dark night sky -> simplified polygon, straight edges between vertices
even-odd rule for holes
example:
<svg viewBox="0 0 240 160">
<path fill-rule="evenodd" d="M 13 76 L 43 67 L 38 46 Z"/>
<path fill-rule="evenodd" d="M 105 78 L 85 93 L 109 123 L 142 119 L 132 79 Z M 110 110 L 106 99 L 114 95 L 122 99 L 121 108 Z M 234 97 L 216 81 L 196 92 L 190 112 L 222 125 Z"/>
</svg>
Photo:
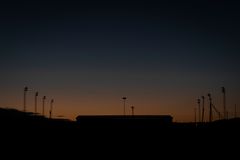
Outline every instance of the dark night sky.
<svg viewBox="0 0 240 160">
<path fill-rule="evenodd" d="M 229 92 L 229 113 L 235 103 L 239 104 L 240 82 L 240 62 L 240 44 L 240 2 L 231 0 L 211 0 L 181 1 L 174 0 L 162 1 L 141 0 L 135 1 L 102 1 L 98 0 L 76 1 L 43 1 L 10 1 L 0 3 L 0 15 L 1 21 L 0 30 L 1 54 L 0 65 L 1 81 L 0 106 L 12 106 L 22 109 L 22 89 L 26 84 L 33 90 L 37 90 L 42 94 L 56 98 L 56 113 L 71 118 L 79 114 L 122 114 L 122 105 L 121 96 L 129 97 L 128 105 L 136 105 L 136 113 L 143 114 L 171 114 L 178 120 L 192 120 L 192 112 L 198 97 L 211 91 L 215 96 L 217 106 L 221 111 L 221 100 L 220 87 L 225 86 Z M 29 99 L 29 112 L 32 103 Z"/>
</svg>

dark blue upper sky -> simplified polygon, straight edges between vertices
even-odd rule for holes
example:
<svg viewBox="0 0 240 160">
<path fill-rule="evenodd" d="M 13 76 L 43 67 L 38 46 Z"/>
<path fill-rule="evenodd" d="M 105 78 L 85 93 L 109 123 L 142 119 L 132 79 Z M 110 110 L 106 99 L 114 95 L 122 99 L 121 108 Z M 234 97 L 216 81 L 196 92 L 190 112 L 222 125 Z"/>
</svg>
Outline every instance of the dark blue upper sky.
<svg viewBox="0 0 240 160">
<path fill-rule="evenodd" d="M 88 1 L 84 2 L 72 1 L 21 1 L 16 3 L 10 2 L 1 4 L 1 41 L 2 45 L 1 50 L 4 56 L 2 60 L 7 63 L 11 60 L 13 62 L 19 61 L 22 64 L 37 66 L 46 65 L 43 63 L 50 61 L 55 65 L 63 64 L 68 65 L 101 65 L 108 68 L 108 64 L 118 68 L 120 66 L 130 67 L 139 66 L 145 68 L 144 63 L 150 67 L 175 67 L 200 68 L 203 59 L 206 67 L 214 67 L 214 64 L 223 66 L 221 61 L 228 62 L 225 67 L 231 67 L 238 57 L 239 45 L 239 6 L 237 2 L 233 1 L 200 1 L 196 2 L 186 1 L 163 1 L 159 2 L 147 1 Z M 39 64 L 28 60 L 39 57 Z"/>
<path fill-rule="evenodd" d="M 108 84 L 113 77 L 119 80 L 111 88 L 116 89 L 129 83 L 128 88 L 133 85 L 133 80 L 124 77 L 133 76 L 141 86 L 146 85 L 149 90 L 161 85 L 161 80 L 164 81 L 163 86 L 181 86 L 182 78 L 190 76 L 209 77 L 201 86 L 206 88 L 212 85 L 213 76 L 221 84 L 229 85 L 233 88 L 240 88 L 238 83 L 224 84 L 239 80 L 240 66 L 239 60 L 240 42 L 240 7 L 239 2 L 230 0 L 217 0 L 179 1 L 175 0 L 161 1 L 141 0 L 129 1 L 102 1 L 98 0 L 74 1 L 70 0 L 62 1 L 43 0 L 25 1 L 14 1 L 0 2 L 0 16 L 1 20 L 0 31 L 1 54 L 0 65 L 0 71 L 4 76 L 2 86 L 10 86 L 21 79 L 21 73 L 26 74 L 27 81 L 22 80 L 22 83 L 33 82 L 40 85 L 42 80 L 30 80 L 34 72 L 42 73 L 53 72 L 51 80 L 55 81 L 69 77 L 70 80 L 55 83 L 67 86 L 66 83 L 71 83 L 74 78 L 78 83 L 81 79 L 76 74 L 88 76 L 97 81 L 89 83 L 97 88 L 101 86 L 98 82 L 99 78 Z M 197 83 L 195 79 L 183 86 L 191 88 L 202 81 L 201 77 Z M 147 77 L 153 81 L 143 81 L 144 77 Z"/>
</svg>

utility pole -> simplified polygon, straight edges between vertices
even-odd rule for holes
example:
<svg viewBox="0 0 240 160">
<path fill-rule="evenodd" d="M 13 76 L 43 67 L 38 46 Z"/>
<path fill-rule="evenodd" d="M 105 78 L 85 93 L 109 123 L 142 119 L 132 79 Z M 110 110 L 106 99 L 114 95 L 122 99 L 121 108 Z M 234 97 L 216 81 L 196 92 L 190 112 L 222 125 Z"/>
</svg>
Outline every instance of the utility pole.
<svg viewBox="0 0 240 160">
<path fill-rule="evenodd" d="M 122 97 L 124 105 L 123 108 L 123 114 L 125 117 L 126 113 L 125 105 L 127 97 L 123 97 L 123 99 Z"/>
<path fill-rule="evenodd" d="M 133 106 L 131 106 L 132 112 L 132 116 L 134 116 L 134 111 L 135 107 Z"/>
<path fill-rule="evenodd" d="M 42 114 L 44 117 L 45 105 L 46 96 L 43 96 L 42 103 L 43 107 L 42 105 L 43 108 L 42 109 Z"/>
<path fill-rule="evenodd" d="M 36 92 L 35 95 L 35 113 L 37 113 L 37 102 L 38 92 Z"/>
<path fill-rule="evenodd" d="M 52 117 L 52 113 L 53 107 L 54 99 L 52 99 L 50 105 L 50 109 L 49 114 L 50 114 L 49 118 L 51 119 Z"/>
<path fill-rule="evenodd" d="M 204 107 L 205 103 L 204 105 L 205 101 L 205 97 L 203 95 L 202 98 L 202 124 L 204 121 Z"/>
<path fill-rule="evenodd" d="M 28 89 L 28 87 L 24 87 L 24 91 L 23 104 L 23 111 L 26 112 L 26 96 Z"/>
<path fill-rule="evenodd" d="M 224 117 L 222 118 L 226 119 L 227 118 L 226 105 L 226 91 L 224 87 L 222 87 L 223 99 L 223 115 Z"/>
<path fill-rule="evenodd" d="M 209 117 L 209 122 L 212 122 L 212 101 L 211 94 L 208 94 L 210 104 Z"/>
<path fill-rule="evenodd" d="M 198 112 L 199 116 L 198 114 L 199 119 L 198 120 L 200 124 L 201 121 L 201 105 L 200 107 L 201 100 L 200 99 L 196 100 L 198 101 Z"/>
</svg>

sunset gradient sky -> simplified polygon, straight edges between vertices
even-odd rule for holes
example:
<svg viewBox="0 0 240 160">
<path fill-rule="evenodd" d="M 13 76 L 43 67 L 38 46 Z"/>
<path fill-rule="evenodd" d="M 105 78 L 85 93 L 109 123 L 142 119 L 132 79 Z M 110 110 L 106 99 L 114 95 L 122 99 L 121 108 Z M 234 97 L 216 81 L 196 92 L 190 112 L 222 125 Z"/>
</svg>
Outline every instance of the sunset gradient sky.
<svg viewBox="0 0 240 160">
<path fill-rule="evenodd" d="M 175 121 L 192 121 L 194 108 L 197 104 L 197 98 L 208 93 L 212 93 L 215 106 L 222 112 L 222 100 L 221 87 L 225 86 L 227 93 L 227 103 L 228 111 L 232 114 L 234 110 L 234 104 L 240 105 L 240 29 L 240 3 L 232 0 L 212 0 L 184 1 L 171 0 L 165 1 L 138 0 L 134 1 L 128 0 L 102 1 L 98 0 L 76 1 L 68 0 L 64 1 L 42 0 L 22 0 L 14 1 L 0 2 L 0 17 L 1 21 L 0 30 L 0 75 L 0 107 L 9 107 L 23 110 L 23 89 L 26 85 L 32 90 L 27 93 L 27 111 L 34 111 L 33 103 L 34 91 L 39 91 L 39 99 L 47 95 L 47 111 L 51 97 L 55 99 L 53 117 L 62 115 L 66 118 L 74 119 L 79 114 L 123 114 L 123 96 L 127 97 L 127 111 L 130 115 L 130 106 L 135 105 L 135 114 L 169 114 L 173 116 Z M 41 102 L 39 102 L 39 112 L 41 109 Z"/>
</svg>

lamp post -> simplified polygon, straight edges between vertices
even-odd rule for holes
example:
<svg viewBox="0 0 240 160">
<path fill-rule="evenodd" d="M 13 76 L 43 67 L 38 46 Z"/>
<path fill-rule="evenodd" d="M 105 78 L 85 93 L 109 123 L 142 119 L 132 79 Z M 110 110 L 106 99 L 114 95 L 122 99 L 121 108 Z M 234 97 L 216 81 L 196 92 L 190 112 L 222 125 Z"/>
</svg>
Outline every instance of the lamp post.
<svg viewBox="0 0 240 160">
<path fill-rule="evenodd" d="M 123 107 L 123 113 L 124 117 L 126 114 L 125 105 L 127 97 L 123 97 L 122 100 L 123 98 L 123 104 L 124 102 Z"/>
<path fill-rule="evenodd" d="M 52 99 L 50 105 L 50 109 L 49 114 L 50 114 L 49 118 L 51 119 L 52 117 L 52 113 L 53 107 L 54 99 Z"/>
<path fill-rule="evenodd" d="M 197 125 L 197 110 L 195 106 L 194 108 L 194 118 L 195 128 Z"/>
<path fill-rule="evenodd" d="M 46 96 L 43 96 L 42 103 L 42 114 L 44 117 L 45 108 L 45 104 Z"/>
<path fill-rule="evenodd" d="M 212 122 L 212 101 L 211 94 L 208 94 L 210 104 L 209 117 L 209 122 Z"/>
<path fill-rule="evenodd" d="M 36 92 L 35 95 L 35 113 L 37 113 L 37 102 L 38 92 Z"/>
<path fill-rule="evenodd" d="M 133 106 L 131 106 L 132 114 L 133 117 L 134 115 L 134 111 L 135 107 Z"/>
<path fill-rule="evenodd" d="M 224 119 L 228 118 L 227 117 L 226 106 L 226 92 L 225 87 L 222 87 L 223 99 L 223 111 Z"/>
<path fill-rule="evenodd" d="M 235 118 L 237 118 L 237 104 L 235 104 L 234 115 Z"/>
<path fill-rule="evenodd" d="M 197 100 L 198 104 L 198 112 L 199 116 L 198 114 L 199 119 L 198 120 L 200 124 L 201 121 L 201 108 L 200 104 L 201 100 L 199 99 Z"/>
<path fill-rule="evenodd" d="M 24 87 L 24 91 L 23 104 L 23 110 L 25 113 L 26 109 L 26 96 L 28 89 L 28 87 Z"/>
<path fill-rule="evenodd" d="M 204 108 L 205 102 L 205 98 L 206 97 L 202 96 L 202 122 L 204 122 L 204 111 L 205 113 Z"/>
</svg>

